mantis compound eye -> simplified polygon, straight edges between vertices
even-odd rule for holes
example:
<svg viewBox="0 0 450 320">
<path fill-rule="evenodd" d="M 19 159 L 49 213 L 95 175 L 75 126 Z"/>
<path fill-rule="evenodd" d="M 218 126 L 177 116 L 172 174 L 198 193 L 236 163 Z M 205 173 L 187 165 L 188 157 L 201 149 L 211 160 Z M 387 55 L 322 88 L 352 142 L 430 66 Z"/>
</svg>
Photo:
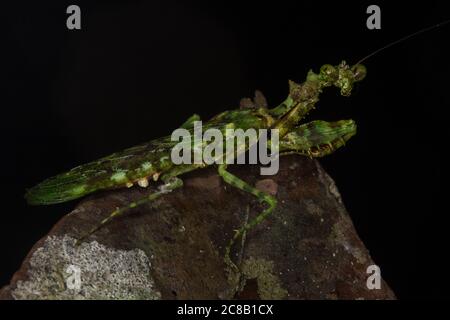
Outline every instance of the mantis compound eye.
<svg viewBox="0 0 450 320">
<path fill-rule="evenodd" d="M 359 64 L 352 66 L 351 70 L 353 73 L 354 77 L 354 81 L 360 81 L 364 79 L 366 75 L 367 71 L 365 66 L 360 64 Z"/>
<path fill-rule="evenodd" d="M 333 66 L 329 64 L 324 64 L 320 69 L 320 75 L 326 82 L 333 83 L 338 77 L 338 73 L 337 69 Z"/>
</svg>

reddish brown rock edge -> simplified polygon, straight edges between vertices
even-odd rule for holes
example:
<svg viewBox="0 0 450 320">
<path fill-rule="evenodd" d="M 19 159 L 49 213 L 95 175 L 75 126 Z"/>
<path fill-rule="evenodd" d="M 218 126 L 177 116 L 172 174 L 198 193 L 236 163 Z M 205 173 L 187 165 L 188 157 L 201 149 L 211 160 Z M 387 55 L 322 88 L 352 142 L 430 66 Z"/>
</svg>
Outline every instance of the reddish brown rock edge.
<svg viewBox="0 0 450 320">
<path fill-rule="evenodd" d="M 357 234 L 334 183 L 321 167 L 317 161 L 298 156 L 286 156 L 281 159 L 279 173 L 274 176 L 259 176 L 259 166 L 229 166 L 231 172 L 252 184 L 276 194 L 278 206 L 273 215 L 247 235 L 242 257 L 238 258 L 248 279 L 243 291 L 237 294 L 236 299 L 395 299 L 395 295 L 383 280 L 380 289 L 369 290 L 366 285 L 368 275 L 366 271 L 369 265 L 375 264 Z M 86 241 L 95 240 L 109 248 L 126 250 L 139 249 L 143 250 L 151 262 L 151 276 L 162 299 L 222 299 L 229 288 L 223 260 L 224 249 L 234 230 L 242 224 L 249 206 L 250 218 L 262 210 L 262 206 L 253 197 L 222 182 L 213 168 L 208 168 L 183 176 L 185 184 L 183 188 L 166 195 L 152 205 L 141 207 L 124 217 L 119 218 L 103 228 Z M 30 258 L 49 235 L 79 237 L 110 213 L 114 208 L 147 194 L 151 189 L 133 189 L 98 193 L 82 201 L 73 212 L 60 220 L 44 238 L 37 242 L 13 277 L 10 284 L 0 291 L 0 299 L 11 299 L 18 280 L 27 281 Z M 241 252 L 238 246 L 233 253 Z"/>
</svg>

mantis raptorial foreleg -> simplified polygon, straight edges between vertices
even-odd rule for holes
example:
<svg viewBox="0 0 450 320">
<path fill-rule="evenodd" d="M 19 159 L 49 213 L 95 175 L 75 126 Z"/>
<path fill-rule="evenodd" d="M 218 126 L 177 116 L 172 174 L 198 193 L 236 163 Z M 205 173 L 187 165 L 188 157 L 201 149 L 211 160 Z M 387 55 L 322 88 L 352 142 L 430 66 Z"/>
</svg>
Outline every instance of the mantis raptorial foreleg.
<svg viewBox="0 0 450 320">
<path fill-rule="evenodd" d="M 230 257 L 230 252 L 232 247 L 236 240 L 240 237 L 245 233 L 260 223 L 270 215 L 273 211 L 277 204 L 277 200 L 273 197 L 265 193 L 250 185 L 244 181 L 240 179 L 226 170 L 226 164 L 220 164 L 218 170 L 218 172 L 225 182 L 239 189 L 250 193 L 257 197 L 260 201 L 264 202 L 269 206 L 265 210 L 256 217 L 249 222 L 240 227 L 236 232 L 225 249 L 225 262 L 233 271 L 237 272 L 239 269 L 233 262 Z"/>
<path fill-rule="evenodd" d="M 142 198 L 136 201 L 131 202 L 124 206 L 115 210 L 107 217 L 101 221 L 98 225 L 93 228 L 87 233 L 77 240 L 77 245 L 83 240 L 114 219 L 122 215 L 128 211 L 132 209 L 145 204 L 151 202 L 155 200 L 161 196 L 170 192 L 183 186 L 183 182 L 180 178 L 176 177 L 161 177 L 164 183 L 158 187 L 158 191 L 154 192 L 149 195 Z"/>
<path fill-rule="evenodd" d="M 343 120 L 332 122 L 321 121 L 317 120 L 298 126 L 295 128 L 281 139 L 279 145 L 279 152 L 282 154 L 287 154 L 292 153 L 304 155 L 311 157 L 322 157 L 327 155 L 344 146 L 346 141 L 356 134 L 356 123 L 352 120 Z"/>
</svg>

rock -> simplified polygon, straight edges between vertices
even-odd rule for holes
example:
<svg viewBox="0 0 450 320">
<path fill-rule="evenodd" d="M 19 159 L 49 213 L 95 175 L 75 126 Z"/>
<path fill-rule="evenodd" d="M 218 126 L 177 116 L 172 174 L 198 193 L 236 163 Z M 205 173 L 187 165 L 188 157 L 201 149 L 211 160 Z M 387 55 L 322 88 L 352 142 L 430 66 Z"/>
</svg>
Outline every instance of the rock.
<svg viewBox="0 0 450 320">
<path fill-rule="evenodd" d="M 260 180 L 255 183 L 255 187 L 261 191 L 262 191 L 273 196 L 274 196 L 277 194 L 278 190 L 278 186 L 274 180 L 270 179 L 263 179 L 261 180 Z"/>
<path fill-rule="evenodd" d="M 151 264 L 145 253 L 141 249 L 127 250 L 116 250 L 102 245 L 95 241 L 82 243 L 79 247 L 75 247 L 76 239 L 66 235 L 62 236 L 50 236 L 46 238 L 42 246 L 36 249 L 29 261 L 29 278 L 25 281 L 18 281 L 16 288 L 11 295 L 16 299 L 38 299 L 42 298 L 51 299 L 157 299 L 161 297 L 159 292 L 154 290 L 154 280 L 149 276 Z M 90 285 L 81 285 L 83 282 Z"/>
<path fill-rule="evenodd" d="M 261 212 L 263 206 L 252 196 L 225 184 L 218 177 L 213 167 L 183 175 L 186 186 L 109 223 L 78 246 L 73 245 L 77 239 L 116 208 L 150 193 L 156 186 L 145 189 L 135 188 L 99 193 L 85 199 L 69 214 L 60 220 L 49 233 L 33 247 L 20 268 L 13 277 L 10 284 L 0 291 L 0 297 L 4 299 L 211 299 L 228 298 L 234 287 L 227 272 L 223 259 L 224 249 L 233 233 L 245 220 L 248 213 L 250 218 Z M 242 290 L 233 296 L 238 299 L 395 299 L 395 295 L 382 279 L 380 289 L 367 289 L 367 267 L 375 264 L 355 231 L 335 184 L 316 161 L 298 156 L 286 156 L 281 159 L 279 174 L 260 181 L 259 166 L 241 165 L 229 166 L 230 171 L 252 184 L 277 194 L 278 207 L 270 217 L 248 233 L 242 249 L 239 244 L 234 247 L 232 259 L 240 264 L 244 285 Z"/>
</svg>

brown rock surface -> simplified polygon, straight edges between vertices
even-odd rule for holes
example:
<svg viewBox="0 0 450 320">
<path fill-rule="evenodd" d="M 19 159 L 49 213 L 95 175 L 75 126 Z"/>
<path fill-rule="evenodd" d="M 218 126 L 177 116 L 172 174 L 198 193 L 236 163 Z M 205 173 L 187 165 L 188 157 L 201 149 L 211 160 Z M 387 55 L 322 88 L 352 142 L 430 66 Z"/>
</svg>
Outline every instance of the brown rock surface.
<svg viewBox="0 0 450 320">
<path fill-rule="evenodd" d="M 152 190 L 136 188 L 99 193 L 85 199 L 69 214 L 59 221 L 48 234 L 34 246 L 8 286 L 0 291 L 0 298 L 31 299 L 211 299 L 224 298 L 231 288 L 223 260 L 224 249 L 233 233 L 243 222 L 248 211 L 251 217 L 262 210 L 262 205 L 252 196 L 225 184 L 212 167 L 183 175 L 184 187 L 168 194 L 151 204 L 137 208 L 132 212 L 111 222 L 89 238 L 79 247 L 74 246 L 75 240 L 119 206 L 139 198 Z M 273 215 L 248 233 L 243 250 L 235 245 L 233 260 L 241 262 L 243 278 L 247 280 L 243 291 L 236 294 L 235 298 L 290 299 L 395 299 L 395 295 L 383 280 L 380 289 L 369 290 L 366 285 L 368 266 L 374 264 L 353 226 L 335 184 L 316 161 L 298 156 L 286 156 L 281 159 L 279 172 L 275 176 L 261 177 L 257 166 L 229 166 L 231 172 L 261 189 L 277 195 L 278 206 Z"/>
</svg>

